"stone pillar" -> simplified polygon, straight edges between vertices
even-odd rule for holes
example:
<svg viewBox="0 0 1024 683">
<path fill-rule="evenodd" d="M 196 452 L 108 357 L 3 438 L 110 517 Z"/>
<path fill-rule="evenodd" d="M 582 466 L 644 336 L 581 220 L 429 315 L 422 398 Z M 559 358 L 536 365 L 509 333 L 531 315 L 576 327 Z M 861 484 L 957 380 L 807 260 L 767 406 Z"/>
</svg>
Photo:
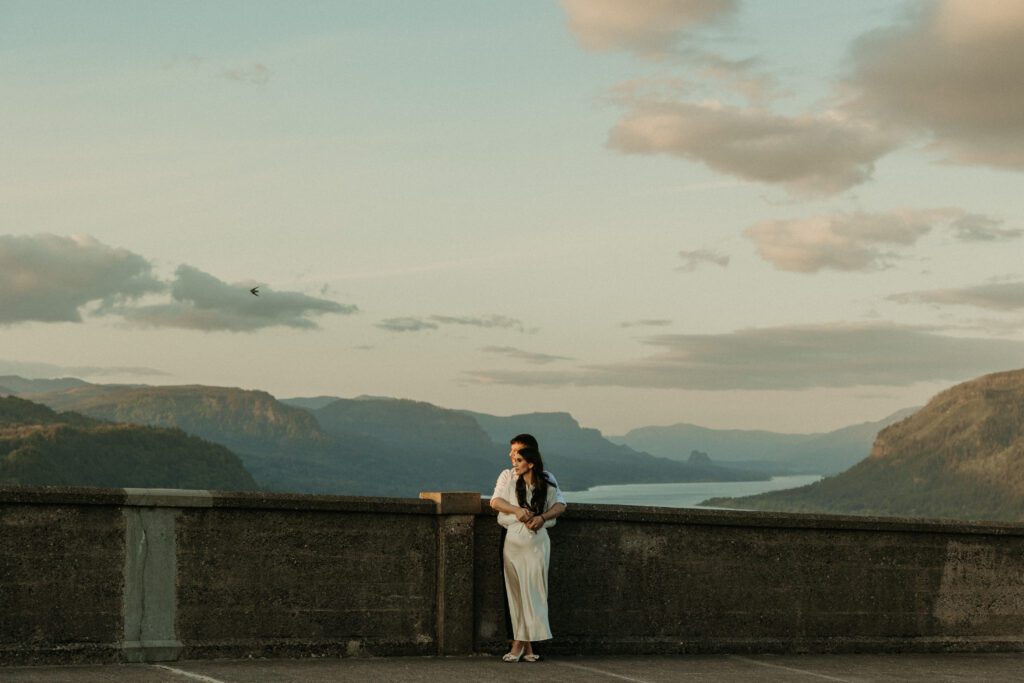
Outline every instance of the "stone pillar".
<svg viewBox="0 0 1024 683">
<path fill-rule="evenodd" d="M 475 492 L 421 492 L 419 498 L 435 501 L 438 516 L 437 577 L 436 597 L 437 601 L 437 651 L 439 655 L 455 655 L 472 654 L 474 647 L 474 531 L 475 516 L 481 511 L 480 494 Z"/>
<path fill-rule="evenodd" d="M 212 495 L 206 491 L 194 491 L 151 489 L 125 489 L 126 497 L 124 511 L 126 535 L 123 605 L 124 616 L 123 653 L 127 662 L 155 662 L 177 660 L 183 644 L 177 639 L 175 621 L 177 597 L 176 518 L 181 507 L 212 507 Z"/>
</svg>

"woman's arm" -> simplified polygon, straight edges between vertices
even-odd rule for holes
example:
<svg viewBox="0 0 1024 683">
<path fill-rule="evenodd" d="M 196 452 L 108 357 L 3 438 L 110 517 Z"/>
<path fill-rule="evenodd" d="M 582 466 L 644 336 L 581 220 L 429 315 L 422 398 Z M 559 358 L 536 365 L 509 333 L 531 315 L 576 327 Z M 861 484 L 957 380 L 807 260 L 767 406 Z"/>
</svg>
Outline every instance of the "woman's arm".
<svg viewBox="0 0 1024 683">
<path fill-rule="evenodd" d="M 500 513 L 497 516 L 497 523 L 507 529 L 516 524 L 521 522 L 512 514 L 498 512 Z"/>
<path fill-rule="evenodd" d="M 514 516 L 517 521 L 526 522 L 530 517 L 530 512 L 510 502 L 504 497 L 509 495 L 511 487 L 511 471 L 506 469 L 502 471 L 497 480 L 494 491 L 489 501 L 489 506 L 499 513 L 498 522 L 507 528 L 510 525 L 502 523 L 501 518 L 502 513 Z"/>
</svg>

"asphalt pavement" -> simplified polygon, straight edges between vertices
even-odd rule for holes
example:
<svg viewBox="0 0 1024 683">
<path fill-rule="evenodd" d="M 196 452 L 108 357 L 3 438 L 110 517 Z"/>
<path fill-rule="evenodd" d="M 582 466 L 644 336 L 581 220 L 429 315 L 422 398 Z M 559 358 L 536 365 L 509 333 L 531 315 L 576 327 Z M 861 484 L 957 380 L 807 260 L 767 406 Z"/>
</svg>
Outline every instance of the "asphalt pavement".
<svg viewBox="0 0 1024 683">
<path fill-rule="evenodd" d="M 165 664 L 11 667 L 0 667 L 0 680 L 4 683 L 209 683 L 320 683 L 352 681 L 383 681 L 432 683 L 485 682 L 533 683 L 578 681 L 651 683 L 728 681 L 738 683 L 756 683 L 833 681 L 853 683 L 880 681 L 922 682 L 1024 681 L 1024 653 L 988 653 L 984 654 L 886 655 L 760 655 L 601 657 L 554 657 L 535 663 L 508 664 L 493 656 L 437 658 L 412 657 L 281 660 L 238 660 L 184 661 Z"/>
</svg>

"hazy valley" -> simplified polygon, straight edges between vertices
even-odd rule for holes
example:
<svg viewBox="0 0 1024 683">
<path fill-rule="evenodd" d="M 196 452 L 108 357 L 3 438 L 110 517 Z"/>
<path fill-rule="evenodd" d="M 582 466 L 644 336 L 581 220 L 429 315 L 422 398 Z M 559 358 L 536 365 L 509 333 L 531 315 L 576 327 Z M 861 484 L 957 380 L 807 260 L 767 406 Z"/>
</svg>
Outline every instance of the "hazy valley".
<svg viewBox="0 0 1024 683">
<path fill-rule="evenodd" d="M 767 478 L 766 471 L 722 466 L 705 455 L 686 452 L 685 457 L 663 458 L 609 441 L 596 430 L 583 428 L 568 413 L 540 413 L 502 417 L 438 407 L 431 404 L 400 399 L 316 397 L 279 400 L 265 392 L 206 386 L 137 386 L 89 384 L 78 380 L 30 380 L 11 376 L 0 377 L 4 392 L 62 411 L 71 411 L 97 420 L 176 429 L 232 450 L 262 489 L 278 491 L 409 496 L 427 489 L 477 490 L 487 494 L 498 472 L 505 466 L 508 437 L 527 430 L 540 438 L 547 463 L 567 489 L 581 489 L 598 484 L 649 483 L 672 481 L 734 481 Z"/>
<path fill-rule="evenodd" d="M 266 392 L 209 386 L 136 386 L 91 384 L 76 379 L 30 380 L 14 376 L 0 377 L 0 392 L 12 397 L 3 400 L 0 483 L 114 486 L 163 486 L 414 497 L 422 489 L 471 490 L 487 494 L 498 472 L 505 467 L 508 437 L 525 430 L 539 437 L 547 464 L 567 491 L 612 484 L 751 481 L 781 475 L 823 474 L 825 478 L 809 486 L 738 498 L 708 500 L 710 505 L 770 510 L 1017 520 L 1024 516 L 1024 476 L 1018 466 L 1024 451 L 1024 370 L 986 376 L 945 390 L 920 410 L 906 409 L 877 422 L 864 423 L 821 434 L 786 434 L 762 431 L 716 430 L 689 424 L 644 427 L 610 439 L 581 425 L 567 412 L 499 416 L 386 397 L 341 398 L 332 396 L 278 399 Z"/>
</svg>

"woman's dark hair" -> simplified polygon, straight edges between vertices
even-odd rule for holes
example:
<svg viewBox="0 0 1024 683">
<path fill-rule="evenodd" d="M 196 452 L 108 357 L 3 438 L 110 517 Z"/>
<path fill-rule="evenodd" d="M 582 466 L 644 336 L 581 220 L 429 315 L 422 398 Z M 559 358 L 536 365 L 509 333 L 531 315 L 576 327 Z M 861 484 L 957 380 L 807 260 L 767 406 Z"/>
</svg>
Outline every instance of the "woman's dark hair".
<svg viewBox="0 0 1024 683">
<path fill-rule="evenodd" d="M 510 445 L 518 443 L 530 448 L 537 450 L 540 448 L 537 440 L 533 435 L 526 433 L 516 435 L 510 441 Z"/>
<path fill-rule="evenodd" d="M 518 455 L 533 466 L 533 484 L 534 488 L 530 504 L 526 503 L 526 488 L 525 477 L 521 476 L 516 480 L 516 495 L 519 506 L 527 509 L 536 515 L 543 514 L 548 491 L 549 479 L 545 471 L 541 454 L 537 448 L 525 447 L 518 451 Z"/>
</svg>

